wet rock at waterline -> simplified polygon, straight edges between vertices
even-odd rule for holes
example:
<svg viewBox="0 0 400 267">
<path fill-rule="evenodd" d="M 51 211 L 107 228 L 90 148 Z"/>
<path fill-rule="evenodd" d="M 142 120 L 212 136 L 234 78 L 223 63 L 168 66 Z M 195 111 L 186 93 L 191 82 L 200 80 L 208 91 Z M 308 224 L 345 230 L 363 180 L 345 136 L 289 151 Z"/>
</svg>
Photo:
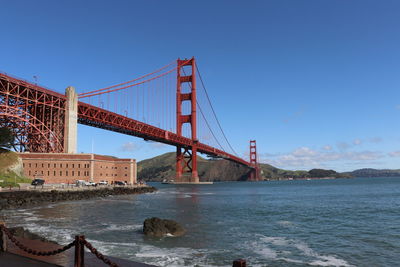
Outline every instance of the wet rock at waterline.
<svg viewBox="0 0 400 267">
<path fill-rule="evenodd" d="M 124 195 L 148 193 L 155 192 L 157 189 L 153 187 L 107 187 L 103 188 L 82 190 L 77 190 L 73 189 L 69 190 L 61 190 L 43 191 L 39 190 L 19 191 L 4 191 L 0 192 L 0 211 L 4 209 L 24 208 L 31 207 L 36 207 L 40 205 L 45 204 L 63 201 L 69 201 L 84 200 L 93 198 L 106 197 L 113 195 Z"/>
<path fill-rule="evenodd" d="M 147 236 L 157 237 L 161 237 L 169 235 L 176 236 L 181 236 L 185 234 L 186 233 L 186 229 L 184 228 L 178 223 L 172 220 L 162 219 L 155 217 L 151 218 L 149 218 L 144 221 L 143 228 L 143 233 Z"/>
<path fill-rule="evenodd" d="M 13 236 L 17 237 L 21 237 L 26 239 L 35 240 L 39 240 L 44 242 L 48 242 L 52 243 L 57 244 L 56 242 L 49 240 L 46 238 L 30 231 L 27 229 L 22 228 L 24 227 L 13 227 L 8 229 Z"/>
</svg>

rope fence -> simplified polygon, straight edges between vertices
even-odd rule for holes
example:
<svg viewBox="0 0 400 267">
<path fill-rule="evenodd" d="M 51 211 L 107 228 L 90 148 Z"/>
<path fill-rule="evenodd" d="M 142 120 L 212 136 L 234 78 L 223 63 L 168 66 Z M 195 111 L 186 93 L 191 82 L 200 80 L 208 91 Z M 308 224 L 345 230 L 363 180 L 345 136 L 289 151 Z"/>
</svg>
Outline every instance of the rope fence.
<svg viewBox="0 0 400 267">
<path fill-rule="evenodd" d="M 106 264 L 112 267 L 118 267 L 118 265 L 110 260 L 102 254 L 95 248 L 86 240 L 84 235 L 79 235 L 75 236 L 75 240 L 61 248 L 50 251 L 39 251 L 28 247 L 23 244 L 15 238 L 15 237 L 5 225 L 5 224 L 0 222 L 0 251 L 7 251 L 7 244 L 6 240 L 8 239 L 20 249 L 26 252 L 26 253 L 38 256 L 51 256 L 59 254 L 64 252 L 70 249 L 75 246 L 75 267 L 84 267 L 84 248 L 87 247 L 91 253 L 93 253 L 95 256 Z"/>
<path fill-rule="evenodd" d="M 0 222 L 0 252 L 7 252 L 7 239 L 9 240 L 19 248 L 29 254 L 40 256 L 51 256 L 59 254 L 65 252 L 75 246 L 74 267 L 84 267 L 84 251 L 85 247 L 100 260 L 107 265 L 113 267 L 118 267 L 118 265 L 109 259 L 92 246 L 92 244 L 86 240 L 84 235 L 76 235 L 75 240 L 61 248 L 49 251 L 40 251 L 30 248 L 29 248 L 16 239 L 9 229 L 7 228 L 3 222 Z M 233 261 L 233 267 L 246 267 L 246 261 L 242 259 L 237 260 Z"/>
</svg>

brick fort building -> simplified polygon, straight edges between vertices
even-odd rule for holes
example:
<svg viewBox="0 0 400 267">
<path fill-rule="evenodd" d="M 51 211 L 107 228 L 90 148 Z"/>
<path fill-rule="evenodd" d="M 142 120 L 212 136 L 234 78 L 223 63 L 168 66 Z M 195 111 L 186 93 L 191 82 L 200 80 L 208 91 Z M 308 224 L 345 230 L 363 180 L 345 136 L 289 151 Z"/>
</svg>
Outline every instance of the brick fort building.
<svg viewBox="0 0 400 267">
<path fill-rule="evenodd" d="M 137 183 L 137 167 L 135 159 L 120 159 L 116 157 L 85 153 L 80 154 L 64 153 L 17 153 L 22 160 L 25 176 L 32 178 L 42 178 L 48 183 L 64 183 L 69 184 L 74 183 L 78 180 L 83 180 L 93 182 L 108 181 L 109 184 L 116 181 L 125 181 L 130 184 Z"/>
</svg>

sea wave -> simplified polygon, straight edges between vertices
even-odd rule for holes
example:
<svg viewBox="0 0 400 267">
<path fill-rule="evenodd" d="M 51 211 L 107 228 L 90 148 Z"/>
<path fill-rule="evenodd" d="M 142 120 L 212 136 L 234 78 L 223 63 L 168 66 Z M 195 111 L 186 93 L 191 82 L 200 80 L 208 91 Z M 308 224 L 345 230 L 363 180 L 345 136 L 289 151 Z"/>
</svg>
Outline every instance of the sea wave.
<svg viewBox="0 0 400 267">
<path fill-rule="evenodd" d="M 276 223 L 281 226 L 289 228 L 294 227 L 295 225 L 293 222 L 285 220 L 279 220 L 281 221 L 277 221 Z"/>
<path fill-rule="evenodd" d="M 48 226 L 40 225 L 36 223 L 31 223 L 27 224 L 19 225 L 21 226 L 28 230 L 46 238 L 46 239 L 53 240 L 61 244 L 72 242 L 74 234 L 76 234 L 73 230 L 65 229 L 60 229 L 53 226 Z"/>
<path fill-rule="evenodd" d="M 139 252 L 135 253 L 135 257 L 148 264 L 153 264 L 159 266 L 169 266 L 173 267 L 190 266 L 216 266 L 211 263 L 208 255 L 209 251 L 205 249 L 196 249 L 180 247 L 168 248 L 162 248 L 149 245 L 141 245 Z"/>
<path fill-rule="evenodd" d="M 336 255 L 323 255 L 310 248 L 309 245 L 302 241 L 285 237 L 259 236 L 258 240 L 250 242 L 249 245 L 255 253 L 262 257 L 263 259 L 273 261 L 283 261 L 291 263 L 296 263 L 317 266 L 327 266 L 348 267 L 353 266 L 343 259 L 338 258 Z"/>
<path fill-rule="evenodd" d="M 111 255 L 131 260 L 138 261 L 159 266 L 179 267 L 184 266 L 207 266 L 211 267 L 216 265 L 206 263 L 211 260 L 207 258 L 209 251 L 205 249 L 198 250 L 189 248 L 180 247 L 166 248 L 158 247 L 151 245 L 132 242 L 133 243 L 125 242 L 109 242 L 93 239 L 88 239 L 89 242 L 105 255 Z"/>
<path fill-rule="evenodd" d="M 106 231 L 133 231 L 142 229 L 143 225 L 141 224 L 130 224 L 126 225 L 114 224 L 110 224 L 106 225 L 103 225 L 107 227 L 103 230 Z"/>
</svg>

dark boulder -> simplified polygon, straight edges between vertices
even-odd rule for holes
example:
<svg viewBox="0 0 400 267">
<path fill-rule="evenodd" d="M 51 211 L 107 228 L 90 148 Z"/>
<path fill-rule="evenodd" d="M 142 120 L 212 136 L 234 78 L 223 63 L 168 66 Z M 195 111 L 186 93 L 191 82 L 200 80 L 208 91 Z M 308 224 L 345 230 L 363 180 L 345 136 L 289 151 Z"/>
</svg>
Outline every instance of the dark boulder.
<svg viewBox="0 0 400 267">
<path fill-rule="evenodd" d="M 149 218 L 144 221 L 143 228 L 143 232 L 146 236 L 161 237 L 166 236 L 169 234 L 173 236 L 180 236 L 185 235 L 186 231 L 181 225 L 176 222 L 172 220 L 162 219 L 155 217 L 151 218 Z"/>
</svg>

